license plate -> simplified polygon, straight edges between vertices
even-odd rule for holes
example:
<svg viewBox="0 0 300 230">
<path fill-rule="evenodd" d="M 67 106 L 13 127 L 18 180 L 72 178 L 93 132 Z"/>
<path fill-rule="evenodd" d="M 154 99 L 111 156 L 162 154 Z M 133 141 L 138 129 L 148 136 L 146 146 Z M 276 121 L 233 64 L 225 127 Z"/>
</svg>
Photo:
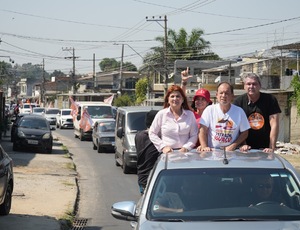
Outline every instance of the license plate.
<svg viewBox="0 0 300 230">
<path fill-rule="evenodd" d="M 36 140 L 28 140 L 28 144 L 32 144 L 37 145 L 38 143 L 38 141 Z"/>
</svg>

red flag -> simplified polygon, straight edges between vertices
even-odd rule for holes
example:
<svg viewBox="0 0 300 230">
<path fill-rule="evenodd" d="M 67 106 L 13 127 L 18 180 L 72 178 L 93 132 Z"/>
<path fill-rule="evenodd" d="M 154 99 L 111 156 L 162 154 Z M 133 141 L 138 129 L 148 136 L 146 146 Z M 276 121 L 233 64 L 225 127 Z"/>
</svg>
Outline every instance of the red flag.
<svg viewBox="0 0 300 230">
<path fill-rule="evenodd" d="M 104 103 L 109 104 L 111 105 L 113 101 L 114 97 L 114 93 L 113 95 L 105 99 L 104 98 Z"/>
<path fill-rule="evenodd" d="M 79 125 L 81 129 L 85 132 L 86 132 L 92 129 L 93 122 L 87 110 L 88 109 L 84 109 Z"/>
<path fill-rule="evenodd" d="M 78 113 L 78 106 L 71 96 L 70 95 L 69 99 L 71 103 L 70 107 L 72 110 L 70 114 L 70 116 L 71 114 L 73 118 L 73 122 L 75 120 Z"/>
</svg>

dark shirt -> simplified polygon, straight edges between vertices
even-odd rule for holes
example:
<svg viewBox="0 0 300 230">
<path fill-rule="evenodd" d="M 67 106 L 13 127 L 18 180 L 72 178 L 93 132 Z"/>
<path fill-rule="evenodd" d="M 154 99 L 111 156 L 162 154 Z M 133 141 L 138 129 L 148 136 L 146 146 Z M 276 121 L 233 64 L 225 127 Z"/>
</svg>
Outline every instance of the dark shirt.
<svg viewBox="0 0 300 230">
<path fill-rule="evenodd" d="M 274 114 L 281 113 L 281 110 L 278 103 L 277 99 L 273 95 L 261 92 L 259 99 L 255 103 L 249 102 L 247 94 L 240 95 L 234 100 L 233 104 L 234 104 L 240 107 L 244 110 L 249 121 L 251 127 L 249 130 L 248 138 L 246 139 L 246 143 L 251 146 L 252 149 L 269 148 L 270 140 L 270 133 L 271 129 L 270 125 L 269 116 Z"/>
<path fill-rule="evenodd" d="M 143 130 L 145 131 L 140 131 L 136 134 L 135 139 L 135 143 L 137 154 L 137 167 L 138 183 L 141 185 L 146 186 L 148 177 L 157 159 L 160 154 L 150 140 L 148 134 L 148 130 Z"/>
</svg>

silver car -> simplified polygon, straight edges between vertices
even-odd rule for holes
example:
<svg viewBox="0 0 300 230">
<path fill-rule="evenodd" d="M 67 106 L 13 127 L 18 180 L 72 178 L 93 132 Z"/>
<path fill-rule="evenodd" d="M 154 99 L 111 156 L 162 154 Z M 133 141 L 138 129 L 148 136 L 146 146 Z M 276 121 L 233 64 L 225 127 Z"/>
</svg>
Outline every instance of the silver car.
<svg viewBox="0 0 300 230">
<path fill-rule="evenodd" d="M 193 150 L 187 153 L 176 152 L 168 154 L 162 154 L 150 175 L 145 192 L 138 203 L 131 201 L 120 202 L 113 204 L 111 214 L 118 219 L 131 221 L 131 226 L 135 229 L 186 229 L 198 229 L 247 230 L 286 229 L 293 230 L 300 229 L 300 179 L 298 174 L 290 163 L 278 155 L 265 153 L 257 150 L 252 150 L 246 154 L 236 151 L 225 153 L 221 150 L 200 153 Z"/>
<path fill-rule="evenodd" d="M 92 139 L 93 149 L 98 151 L 96 152 L 100 153 L 106 151 L 104 150 L 112 151 L 114 150 L 115 144 L 115 119 L 111 118 L 108 119 L 102 119 L 95 122 L 92 133 Z"/>
<path fill-rule="evenodd" d="M 0 215 L 8 215 L 11 209 L 12 195 L 14 187 L 13 165 L 14 164 L 12 160 L 4 150 L 0 144 Z"/>
</svg>

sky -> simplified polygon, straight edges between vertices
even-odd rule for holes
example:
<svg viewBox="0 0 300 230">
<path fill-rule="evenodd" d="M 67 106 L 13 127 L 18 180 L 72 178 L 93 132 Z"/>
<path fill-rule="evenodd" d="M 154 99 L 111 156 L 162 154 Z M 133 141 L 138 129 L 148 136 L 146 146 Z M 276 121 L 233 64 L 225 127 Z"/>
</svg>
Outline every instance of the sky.
<svg viewBox="0 0 300 230">
<path fill-rule="evenodd" d="M 164 37 L 164 16 L 167 16 L 167 29 L 172 29 L 177 32 L 183 27 L 189 35 L 192 29 L 204 29 L 204 39 L 210 42 L 210 49 L 224 59 L 228 59 L 231 57 L 269 49 L 275 46 L 300 42 L 300 0 L 294 0 L 198 0 L 111 0 L 107 1 L 101 0 L 25 0 L 16 0 L 12 1 L 0 0 L 0 61 L 8 62 L 12 60 L 19 65 L 28 63 L 37 64 L 43 64 L 46 71 L 51 73 L 56 69 L 68 74 L 73 68 L 72 56 L 74 48 L 76 74 L 92 73 L 94 64 L 93 59 L 95 55 L 95 71 L 100 72 L 99 62 L 104 58 L 114 58 L 121 62 L 122 50 L 122 44 L 124 44 L 123 62 L 133 62 L 139 68 L 142 64 L 144 55 L 150 51 L 152 47 L 162 45 L 154 40 L 159 36 Z"/>
</svg>

